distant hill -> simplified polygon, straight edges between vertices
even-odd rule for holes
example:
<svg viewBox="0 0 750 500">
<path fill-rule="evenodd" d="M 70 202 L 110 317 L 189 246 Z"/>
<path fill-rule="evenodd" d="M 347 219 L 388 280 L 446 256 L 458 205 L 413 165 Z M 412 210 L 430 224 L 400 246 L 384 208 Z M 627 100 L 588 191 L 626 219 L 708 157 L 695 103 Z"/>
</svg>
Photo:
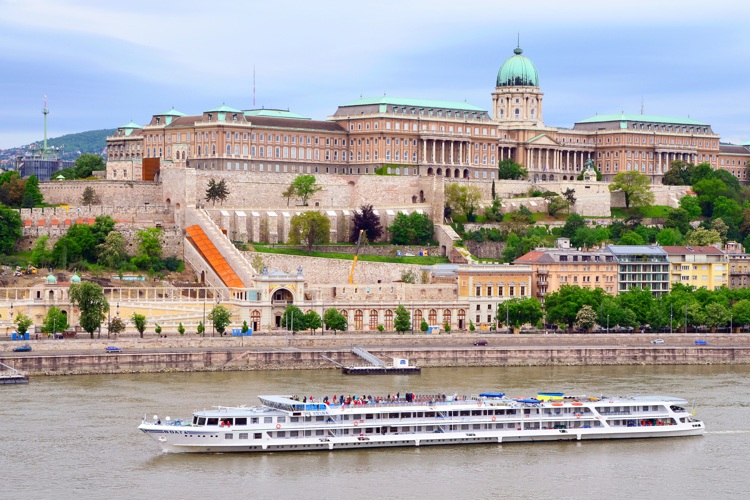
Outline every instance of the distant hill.
<svg viewBox="0 0 750 500">
<path fill-rule="evenodd" d="M 48 147 L 57 147 L 64 146 L 63 150 L 66 157 L 69 153 L 77 156 L 76 152 L 101 154 L 106 146 L 106 137 L 114 134 L 117 129 L 102 129 L 69 134 L 47 140 Z M 38 141 L 35 143 L 37 149 L 41 148 L 43 141 Z"/>
</svg>

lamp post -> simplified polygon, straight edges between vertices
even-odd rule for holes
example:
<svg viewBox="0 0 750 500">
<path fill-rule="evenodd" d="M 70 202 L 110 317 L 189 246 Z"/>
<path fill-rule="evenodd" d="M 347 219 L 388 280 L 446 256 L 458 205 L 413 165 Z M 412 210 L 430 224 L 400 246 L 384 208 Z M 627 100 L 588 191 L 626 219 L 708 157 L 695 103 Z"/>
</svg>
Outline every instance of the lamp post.
<svg viewBox="0 0 750 500">
<path fill-rule="evenodd" d="M 731 334 L 733 331 L 733 317 L 730 313 L 730 328 L 729 333 Z"/>
<path fill-rule="evenodd" d="M 610 316 L 608 313 L 607 318 L 606 329 L 607 335 L 609 332 L 609 320 Z"/>
<path fill-rule="evenodd" d="M 204 294 L 204 298 L 203 317 L 203 321 L 202 323 L 203 327 L 203 331 L 201 332 L 201 336 L 205 338 L 205 334 L 206 310 L 206 290 L 203 290 Z"/>
<path fill-rule="evenodd" d="M 506 311 L 506 328 L 509 333 L 510 333 L 509 316 L 509 304 L 507 300 L 505 301 Z"/>
<path fill-rule="evenodd" d="M 688 309 L 686 304 L 684 308 L 685 314 L 685 333 L 687 334 L 688 327 L 687 320 L 687 311 Z"/>
<path fill-rule="evenodd" d="M 670 334 L 674 333 L 673 332 L 673 304 L 670 304 Z"/>
</svg>

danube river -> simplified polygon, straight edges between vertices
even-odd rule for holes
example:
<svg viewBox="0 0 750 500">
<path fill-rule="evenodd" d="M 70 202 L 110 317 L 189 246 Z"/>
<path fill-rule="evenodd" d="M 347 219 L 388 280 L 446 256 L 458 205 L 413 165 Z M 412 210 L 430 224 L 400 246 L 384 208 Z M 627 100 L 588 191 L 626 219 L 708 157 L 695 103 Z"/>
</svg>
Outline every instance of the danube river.
<svg viewBox="0 0 750 500">
<path fill-rule="evenodd" d="M 346 377 L 333 370 L 150 374 L 105 376 L 35 377 L 27 386 L 0 386 L 0 499 L 91 498 L 122 499 L 253 498 L 575 498 L 610 499 L 745 498 L 750 487 L 750 366 L 611 366 L 605 367 L 467 368 L 426 369 L 421 376 Z M 187 418 L 193 410 L 219 405 L 257 404 L 256 394 L 291 393 L 321 396 L 335 393 L 384 395 L 395 392 L 472 394 L 487 390 L 503 391 L 512 396 L 534 396 L 537 390 L 593 395 L 670 394 L 697 401 L 697 416 L 706 422 L 708 432 L 702 437 L 626 441 L 458 446 L 355 451 L 263 454 L 192 455 L 162 454 L 157 444 L 137 430 L 143 414 Z"/>
</svg>

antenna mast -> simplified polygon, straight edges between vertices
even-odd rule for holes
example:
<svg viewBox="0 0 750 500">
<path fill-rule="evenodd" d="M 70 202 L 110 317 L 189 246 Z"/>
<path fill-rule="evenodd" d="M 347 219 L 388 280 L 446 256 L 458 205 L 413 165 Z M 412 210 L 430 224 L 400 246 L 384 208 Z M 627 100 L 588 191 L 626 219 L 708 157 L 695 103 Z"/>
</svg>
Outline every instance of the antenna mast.
<svg viewBox="0 0 750 500">
<path fill-rule="evenodd" d="M 44 137 L 42 153 L 42 157 L 45 158 L 47 157 L 48 148 L 47 147 L 47 116 L 49 113 L 47 106 L 47 97 L 45 93 L 44 98 L 43 114 L 44 118 Z"/>
<path fill-rule="evenodd" d="M 254 64 L 253 71 L 253 109 L 255 109 L 256 105 L 256 75 L 255 66 Z"/>
</svg>

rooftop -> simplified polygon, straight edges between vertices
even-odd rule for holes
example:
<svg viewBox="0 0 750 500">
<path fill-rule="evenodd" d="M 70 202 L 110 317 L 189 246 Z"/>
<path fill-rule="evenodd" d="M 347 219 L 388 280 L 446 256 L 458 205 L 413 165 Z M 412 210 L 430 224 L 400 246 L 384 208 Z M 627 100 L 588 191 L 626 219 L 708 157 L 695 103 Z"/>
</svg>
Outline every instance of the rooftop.
<svg viewBox="0 0 750 500">
<path fill-rule="evenodd" d="M 652 115 L 630 114 L 606 114 L 602 115 L 598 115 L 582 120 L 575 123 L 597 123 L 621 121 L 636 122 L 661 123 L 666 124 L 691 125 L 708 126 L 708 124 L 688 118 L 669 117 Z"/>
<path fill-rule="evenodd" d="M 383 104 L 387 105 L 442 109 L 450 109 L 466 111 L 474 111 L 485 112 L 486 110 L 464 102 L 402 98 L 384 96 L 375 98 L 361 98 L 357 100 L 340 106 L 341 107 L 347 107 L 373 105 L 378 105 Z"/>
<path fill-rule="evenodd" d="M 260 117 L 283 118 L 288 118 L 297 119 L 308 120 L 311 118 L 294 113 L 293 113 L 288 110 L 268 109 L 263 108 L 261 109 L 244 110 L 243 113 L 248 117 Z"/>
<path fill-rule="evenodd" d="M 662 256 L 667 255 L 663 247 L 646 245 L 609 245 L 605 248 L 616 256 L 623 255 L 645 255 Z"/>
<path fill-rule="evenodd" d="M 723 251 L 713 246 L 664 246 L 663 248 L 668 254 L 673 255 L 695 254 L 712 255 L 724 255 Z"/>
</svg>

